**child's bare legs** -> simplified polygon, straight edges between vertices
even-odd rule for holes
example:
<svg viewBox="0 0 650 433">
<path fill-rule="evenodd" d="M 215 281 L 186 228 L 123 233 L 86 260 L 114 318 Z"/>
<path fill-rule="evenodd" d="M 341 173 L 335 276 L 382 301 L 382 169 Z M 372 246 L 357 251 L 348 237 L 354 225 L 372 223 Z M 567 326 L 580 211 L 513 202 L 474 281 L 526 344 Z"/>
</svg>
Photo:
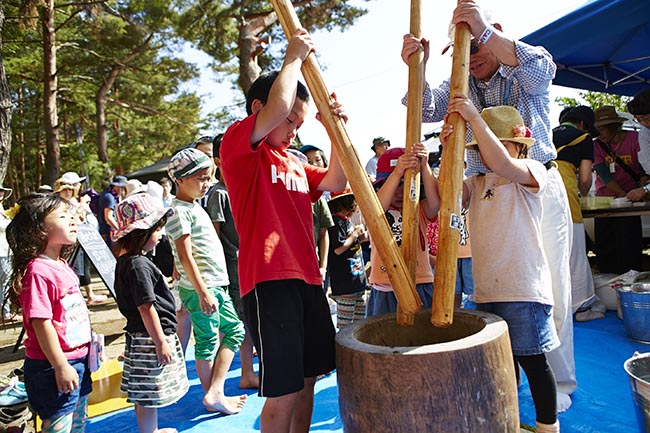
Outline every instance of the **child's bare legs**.
<svg viewBox="0 0 650 433">
<path fill-rule="evenodd" d="M 168 428 L 158 429 L 158 424 L 157 409 L 144 407 L 136 404 L 135 406 L 136 418 L 138 425 L 140 433 L 177 433 L 177 430 L 173 428 Z"/>
<path fill-rule="evenodd" d="M 184 356 L 188 345 L 192 330 L 192 325 L 191 321 L 190 314 L 187 310 L 183 304 L 180 309 L 176 311 L 177 323 L 178 321 L 177 330 L 177 334 L 179 338 Z M 197 369 L 198 371 L 198 364 Z"/>
<path fill-rule="evenodd" d="M 278 397 L 268 397 L 265 403 L 261 415 L 261 433 L 308 433 L 312 416 L 314 396 L 314 386 L 317 378 L 306 378 L 304 390 Z"/>
<path fill-rule="evenodd" d="M 248 330 L 240 348 L 241 373 L 240 384 L 240 388 L 245 389 L 257 389 L 259 386 L 259 378 L 255 372 L 253 366 L 253 341 L 248 332 Z"/>
<path fill-rule="evenodd" d="M 314 401 L 314 389 L 317 378 L 315 377 L 310 378 L 305 378 L 304 387 L 298 394 L 298 398 L 295 404 L 291 421 L 291 433 L 309 433 L 312 416 Z"/>
<path fill-rule="evenodd" d="M 203 402 L 207 409 L 213 411 L 218 411 L 225 414 L 232 414 L 240 412 L 245 403 L 247 395 L 233 396 L 226 396 L 224 392 L 225 382 L 227 374 L 235 354 L 233 350 L 221 344 L 212 367 L 211 383 L 204 397 Z M 197 373 L 198 371 L 198 360 L 197 362 Z"/>
<path fill-rule="evenodd" d="M 212 381 L 212 376 L 213 362 L 210 360 L 201 360 L 197 359 L 195 362 L 197 372 L 203 391 L 207 393 L 211 385 Z"/>
</svg>

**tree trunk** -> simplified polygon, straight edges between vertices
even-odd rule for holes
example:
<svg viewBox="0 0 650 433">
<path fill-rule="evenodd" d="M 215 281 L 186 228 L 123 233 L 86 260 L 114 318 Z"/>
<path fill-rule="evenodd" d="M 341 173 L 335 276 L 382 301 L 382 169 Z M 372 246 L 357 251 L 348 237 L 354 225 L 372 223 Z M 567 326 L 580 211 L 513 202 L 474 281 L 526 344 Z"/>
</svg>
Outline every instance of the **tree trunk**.
<svg viewBox="0 0 650 433">
<path fill-rule="evenodd" d="M 98 157 L 101 162 L 105 163 L 109 162 L 108 152 L 107 150 L 108 144 L 106 118 L 106 108 L 107 96 L 122 68 L 114 68 L 105 82 L 97 93 L 95 102 L 96 108 L 96 124 Z"/>
<path fill-rule="evenodd" d="M 44 122 L 47 154 L 45 168 L 45 174 L 44 179 L 48 184 L 53 185 L 60 172 L 60 150 L 58 125 L 57 102 L 58 83 L 56 67 L 56 52 L 54 18 L 54 0 L 46 0 L 43 5 L 41 19 L 42 23 L 43 35 L 44 67 Z"/>
<path fill-rule="evenodd" d="M 96 138 L 98 153 L 98 157 L 101 162 L 105 163 L 109 163 L 108 149 L 108 139 L 107 134 L 108 128 L 106 124 L 106 106 L 108 99 L 108 95 L 115 83 L 118 77 L 122 72 L 127 64 L 144 52 L 150 47 L 150 43 L 155 35 L 152 32 L 143 42 L 139 47 L 122 59 L 115 65 L 104 83 L 97 93 L 95 101 L 96 109 Z"/>
<path fill-rule="evenodd" d="M 258 17 L 250 21 L 242 20 L 239 27 L 239 66 L 240 70 L 239 81 L 240 86 L 244 92 L 246 94 L 254 81 L 257 79 L 261 72 L 261 68 L 258 64 L 258 57 L 268 43 L 268 38 L 259 38 L 259 34 L 271 25 L 277 21 L 277 16 L 274 12 L 273 13 Z"/>
<path fill-rule="evenodd" d="M 2 11 L 2 0 L 0 0 L 0 185 L 5 178 L 9 161 L 11 148 L 11 132 L 10 128 L 11 120 L 11 99 L 3 64 L 2 51 L 2 31 L 4 20 L 4 15 Z"/>
</svg>

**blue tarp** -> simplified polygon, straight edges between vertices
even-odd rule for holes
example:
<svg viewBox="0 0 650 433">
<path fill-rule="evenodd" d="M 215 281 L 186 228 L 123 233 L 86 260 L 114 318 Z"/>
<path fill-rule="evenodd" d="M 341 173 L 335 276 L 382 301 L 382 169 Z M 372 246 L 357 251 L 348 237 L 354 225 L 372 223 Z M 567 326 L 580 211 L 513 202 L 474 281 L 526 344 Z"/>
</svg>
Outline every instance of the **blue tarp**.
<svg viewBox="0 0 650 433">
<path fill-rule="evenodd" d="M 572 396 L 573 404 L 569 410 L 559 415 L 562 433 L 639 433 L 628 376 L 623 367 L 625 360 L 633 356 L 634 352 L 647 352 L 650 346 L 630 340 L 626 335 L 623 322 L 617 318 L 615 312 L 607 312 L 605 319 L 574 323 L 575 358 L 578 387 Z M 240 361 L 236 355 L 227 379 L 225 390 L 228 395 L 248 394 L 247 402 L 240 414 L 228 416 L 207 412 L 201 402 L 203 394 L 194 366 L 192 345 L 188 348 L 187 367 L 191 390 L 177 403 L 159 410 L 159 426 L 164 427 L 176 427 L 180 433 L 254 433 L 260 431 L 259 417 L 264 401 L 254 390 L 239 390 Z M 338 405 L 338 394 L 336 372 L 317 382 L 315 392 L 315 407 L 310 431 L 320 433 L 344 433 Z M 132 433 L 138 430 L 133 407 L 90 419 L 86 433 Z M 530 426 L 535 426 L 535 409 L 525 376 L 522 374 L 522 384 L 519 390 L 519 407 L 521 423 Z M 430 431 L 423 425 L 422 432 Z"/>
<path fill-rule="evenodd" d="M 650 86 L 650 0 L 591 0 L 585 5 L 521 39 L 532 45 L 543 45 L 553 56 L 558 68 L 553 84 L 581 89 L 631 96 Z"/>
</svg>

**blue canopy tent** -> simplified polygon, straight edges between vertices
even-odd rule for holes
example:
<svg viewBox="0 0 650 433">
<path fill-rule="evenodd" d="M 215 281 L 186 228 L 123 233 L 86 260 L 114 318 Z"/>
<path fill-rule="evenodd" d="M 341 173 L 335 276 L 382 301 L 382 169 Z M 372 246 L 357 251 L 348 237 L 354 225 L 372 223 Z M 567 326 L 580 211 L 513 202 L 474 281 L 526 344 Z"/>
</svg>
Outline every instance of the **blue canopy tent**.
<svg viewBox="0 0 650 433">
<path fill-rule="evenodd" d="M 650 86 L 650 0 L 590 0 L 583 6 L 523 38 L 525 43 L 544 46 L 553 56 L 558 68 L 553 84 L 574 88 L 631 96 Z"/>
</svg>

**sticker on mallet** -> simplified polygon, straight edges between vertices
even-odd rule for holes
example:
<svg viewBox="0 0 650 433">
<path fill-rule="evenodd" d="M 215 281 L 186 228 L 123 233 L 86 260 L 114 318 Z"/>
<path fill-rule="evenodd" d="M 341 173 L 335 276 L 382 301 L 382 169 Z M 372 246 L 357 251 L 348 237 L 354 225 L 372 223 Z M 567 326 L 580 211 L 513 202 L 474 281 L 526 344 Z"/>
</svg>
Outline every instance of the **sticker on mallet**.
<svg viewBox="0 0 650 433">
<path fill-rule="evenodd" d="M 453 214 L 450 217 L 450 227 L 454 229 L 459 230 L 461 229 L 462 221 L 461 217 L 457 215 Z"/>
</svg>

